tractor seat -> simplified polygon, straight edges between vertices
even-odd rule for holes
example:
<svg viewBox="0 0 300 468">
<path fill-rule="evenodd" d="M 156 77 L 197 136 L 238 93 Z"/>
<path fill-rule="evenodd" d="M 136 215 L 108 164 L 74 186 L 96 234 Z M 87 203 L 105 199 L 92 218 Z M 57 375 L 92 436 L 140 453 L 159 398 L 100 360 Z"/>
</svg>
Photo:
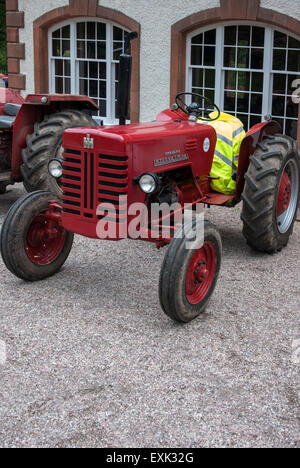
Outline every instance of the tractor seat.
<svg viewBox="0 0 300 468">
<path fill-rule="evenodd" d="M 21 105 L 11 103 L 7 103 L 4 107 L 3 109 L 6 114 L 10 116 L 17 116 L 18 113 L 21 107 Z"/>
<path fill-rule="evenodd" d="M 0 130 L 7 130 L 11 129 L 14 123 L 16 117 L 10 116 L 2 116 L 1 114 L 0 119 Z"/>
</svg>

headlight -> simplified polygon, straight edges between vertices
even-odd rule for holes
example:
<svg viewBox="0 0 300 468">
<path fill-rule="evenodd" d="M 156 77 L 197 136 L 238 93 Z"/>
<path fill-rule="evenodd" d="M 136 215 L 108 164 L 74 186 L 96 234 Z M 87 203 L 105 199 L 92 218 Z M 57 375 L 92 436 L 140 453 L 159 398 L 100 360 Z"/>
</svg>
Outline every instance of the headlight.
<svg viewBox="0 0 300 468">
<path fill-rule="evenodd" d="M 160 180 L 157 175 L 149 173 L 142 175 L 139 181 L 139 184 L 142 191 L 147 194 L 152 194 L 156 192 L 160 186 Z"/>
<path fill-rule="evenodd" d="M 63 168 L 62 165 L 62 161 L 59 159 L 53 159 L 49 162 L 48 166 L 48 170 L 51 176 L 55 178 L 56 179 L 58 179 L 62 177 Z"/>
</svg>

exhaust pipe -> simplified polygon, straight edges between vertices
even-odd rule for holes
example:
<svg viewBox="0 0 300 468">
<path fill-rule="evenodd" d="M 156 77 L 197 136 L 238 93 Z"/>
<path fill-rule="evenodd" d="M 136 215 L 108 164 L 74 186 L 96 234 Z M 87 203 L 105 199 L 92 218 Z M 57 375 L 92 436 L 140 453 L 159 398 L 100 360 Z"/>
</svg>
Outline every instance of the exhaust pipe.
<svg viewBox="0 0 300 468">
<path fill-rule="evenodd" d="M 125 125 L 127 120 L 129 120 L 130 102 L 131 77 L 132 71 L 131 41 L 139 36 L 137 32 L 133 32 L 126 35 L 125 42 L 124 53 L 120 55 L 119 74 L 118 92 L 117 103 L 117 110 L 119 117 L 119 125 Z"/>
</svg>

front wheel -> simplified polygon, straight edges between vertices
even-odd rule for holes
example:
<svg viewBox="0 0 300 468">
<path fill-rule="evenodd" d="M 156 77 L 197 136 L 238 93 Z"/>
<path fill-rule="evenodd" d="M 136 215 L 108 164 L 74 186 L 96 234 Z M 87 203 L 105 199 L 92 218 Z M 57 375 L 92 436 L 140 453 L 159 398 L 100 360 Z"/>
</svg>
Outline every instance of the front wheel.
<svg viewBox="0 0 300 468">
<path fill-rule="evenodd" d="M 27 281 L 37 281 L 51 276 L 59 271 L 67 259 L 72 247 L 74 235 L 63 228 L 55 219 L 50 218 L 48 214 L 49 204 L 56 201 L 56 197 L 52 193 L 40 191 L 32 193 L 26 195 L 20 199 L 10 208 L 3 225 L 1 233 L 1 254 L 4 262 L 8 269 L 16 276 Z"/>
<path fill-rule="evenodd" d="M 179 322 L 188 323 L 203 313 L 215 289 L 220 271 L 222 256 L 222 243 L 220 234 L 212 223 L 206 221 L 204 228 L 204 244 L 199 248 L 197 240 L 190 242 L 192 227 L 191 225 L 190 229 L 183 228 L 182 232 L 173 239 L 170 245 L 162 266 L 160 281 L 159 292 L 161 305 L 165 313 L 171 318 Z"/>
</svg>

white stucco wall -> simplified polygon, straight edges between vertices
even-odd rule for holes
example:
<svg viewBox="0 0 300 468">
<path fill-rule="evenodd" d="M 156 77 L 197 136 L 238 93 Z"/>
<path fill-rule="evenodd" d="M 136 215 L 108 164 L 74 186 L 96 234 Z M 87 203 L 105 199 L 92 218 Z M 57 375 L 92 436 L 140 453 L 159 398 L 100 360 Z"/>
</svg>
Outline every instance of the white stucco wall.
<svg viewBox="0 0 300 468">
<path fill-rule="evenodd" d="M 170 40 L 170 31 L 173 24 L 191 14 L 209 8 L 219 7 L 219 0 L 187 0 L 183 1 L 172 0 L 99 0 L 99 4 L 121 11 L 141 24 L 141 116 L 141 121 L 152 120 L 159 110 L 169 105 L 170 75 L 170 51 L 171 47 Z M 19 0 L 19 9 L 25 11 L 25 29 L 20 31 L 20 41 L 26 44 L 26 60 L 21 62 L 21 72 L 27 75 L 27 86 L 26 93 L 34 92 L 33 51 L 33 41 L 32 24 L 35 19 L 54 8 L 68 5 L 68 0 L 49 0 L 45 1 L 27 0 Z M 261 7 L 269 8 L 296 18 L 300 18 L 300 0 L 261 0 Z"/>
</svg>

